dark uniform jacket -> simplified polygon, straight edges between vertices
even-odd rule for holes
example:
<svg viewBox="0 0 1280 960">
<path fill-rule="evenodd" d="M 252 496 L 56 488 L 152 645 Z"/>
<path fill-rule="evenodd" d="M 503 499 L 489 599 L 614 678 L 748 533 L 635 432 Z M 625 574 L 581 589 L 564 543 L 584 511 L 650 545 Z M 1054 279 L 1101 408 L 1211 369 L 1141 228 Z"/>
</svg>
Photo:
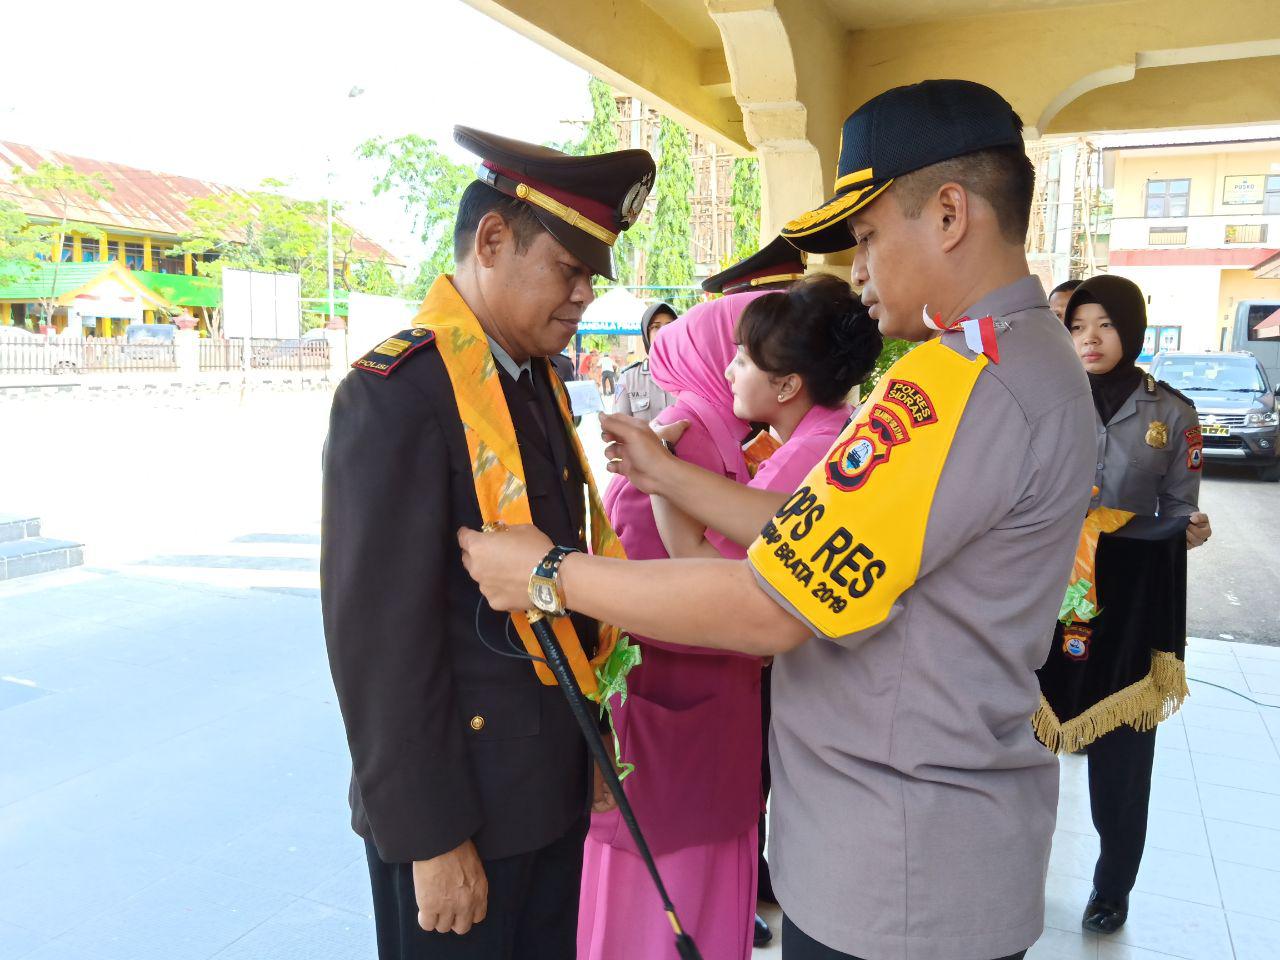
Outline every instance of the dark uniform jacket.
<svg viewBox="0 0 1280 960">
<path fill-rule="evenodd" d="M 354 831 L 373 842 L 386 863 L 431 859 L 472 838 L 482 859 L 495 859 L 535 850 L 561 837 L 587 812 L 589 801 L 588 759 L 584 743 L 561 690 L 539 683 L 530 662 L 493 652 L 524 650 L 508 617 L 490 610 L 462 566 L 455 531 L 482 526 L 466 441 L 446 368 L 432 344 L 402 359 L 386 377 L 356 370 L 339 385 L 332 408 L 325 464 L 321 569 L 323 614 L 330 663 L 354 764 L 350 795 Z M 534 523 L 558 544 L 583 546 L 584 480 L 557 411 L 544 364 L 535 360 L 533 393 L 525 393 L 498 365 L 523 460 Z M 596 638 L 594 622 L 574 617 L 579 636 L 590 653 Z"/>
</svg>

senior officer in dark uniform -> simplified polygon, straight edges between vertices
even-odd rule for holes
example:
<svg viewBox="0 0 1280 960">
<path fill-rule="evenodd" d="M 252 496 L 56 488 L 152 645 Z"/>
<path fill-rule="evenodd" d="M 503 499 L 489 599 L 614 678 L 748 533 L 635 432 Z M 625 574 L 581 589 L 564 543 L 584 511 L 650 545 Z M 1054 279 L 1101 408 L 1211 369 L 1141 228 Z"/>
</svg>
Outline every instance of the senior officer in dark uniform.
<svg viewBox="0 0 1280 960">
<path fill-rule="evenodd" d="M 484 160 L 460 202 L 455 231 L 456 274 L 437 278 L 413 325 L 360 359 L 334 396 L 325 466 L 321 573 L 324 622 L 330 661 L 353 760 L 352 827 L 366 840 L 380 958 L 561 958 L 574 954 L 582 851 L 593 791 L 588 752 L 562 693 L 528 659 L 522 625 L 488 607 L 462 567 L 455 531 L 494 516 L 524 516 L 559 543 L 585 547 L 587 473 L 576 438 L 566 426 L 562 392 L 544 358 L 565 348 L 592 297 L 592 275 L 612 276 L 611 245 L 638 213 L 655 177 L 652 158 L 641 149 L 581 158 L 458 126 L 455 139 Z M 603 634 L 585 617 L 573 617 L 569 634 L 585 675 Z"/>
<path fill-rule="evenodd" d="M 725 295 L 762 290 L 786 290 L 805 276 L 806 256 L 781 235 L 760 250 L 703 281 L 702 288 L 708 293 Z"/>
</svg>

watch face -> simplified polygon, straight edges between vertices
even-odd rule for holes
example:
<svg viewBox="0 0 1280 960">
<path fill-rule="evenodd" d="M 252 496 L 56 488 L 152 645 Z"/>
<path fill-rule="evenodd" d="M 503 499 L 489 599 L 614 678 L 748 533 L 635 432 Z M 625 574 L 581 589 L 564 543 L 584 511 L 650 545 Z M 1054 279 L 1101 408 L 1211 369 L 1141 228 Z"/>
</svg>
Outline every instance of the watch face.
<svg viewBox="0 0 1280 960">
<path fill-rule="evenodd" d="M 548 612 L 555 611 L 558 607 L 558 599 L 551 583 L 541 579 L 532 586 L 532 598 L 536 606 L 541 610 Z"/>
</svg>

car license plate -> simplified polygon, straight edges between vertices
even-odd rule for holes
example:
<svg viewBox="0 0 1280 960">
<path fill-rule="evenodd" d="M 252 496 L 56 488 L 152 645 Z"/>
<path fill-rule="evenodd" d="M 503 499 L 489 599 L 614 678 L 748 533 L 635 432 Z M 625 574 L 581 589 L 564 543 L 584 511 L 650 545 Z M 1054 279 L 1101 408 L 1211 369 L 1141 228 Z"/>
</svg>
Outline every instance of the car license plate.
<svg viewBox="0 0 1280 960">
<path fill-rule="evenodd" d="M 1226 425 L 1218 424 L 1205 424 L 1201 426 L 1201 431 L 1203 435 L 1220 436 L 1224 436 L 1229 435 L 1230 431 Z"/>
</svg>

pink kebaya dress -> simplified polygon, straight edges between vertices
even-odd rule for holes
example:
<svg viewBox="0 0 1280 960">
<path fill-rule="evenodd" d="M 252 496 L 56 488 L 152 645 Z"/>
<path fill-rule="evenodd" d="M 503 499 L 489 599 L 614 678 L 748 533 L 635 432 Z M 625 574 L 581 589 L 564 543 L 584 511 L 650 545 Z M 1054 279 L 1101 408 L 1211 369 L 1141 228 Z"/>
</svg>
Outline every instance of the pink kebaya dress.
<svg viewBox="0 0 1280 960">
<path fill-rule="evenodd" d="M 751 953 L 757 878 L 757 825 L 761 807 L 760 659 L 697 648 L 669 646 L 653 638 L 635 637 L 643 649 L 643 664 L 630 673 L 628 701 L 614 712 L 622 757 L 636 768 L 624 785 L 680 917 L 707 960 L 747 960 Z M 751 427 L 732 415 L 732 395 L 723 374 L 736 350 L 731 334 L 738 317 L 749 301 L 768 294 L 751 292 L 700 304 L 663 330 L 653 345 L 650 367 L 654 380 L 677 400 L 657 418 L 659 422 L 690 421 L 676 451 L 683 459 L 741 483 L 789 492 L 829 448 L 850 412 L 815 409 L 751 482 L 740 446 Z M 676 960 L 672 932 L 643 864 L 617 811 L 594 815 L 585 847 L 578 939 L 578 960 Z M 631 560 L 666 558 L 648 497 L 618 476 L 606 491 L 605 506 Z M 711 540 L 725 557 L 743 558 L 742 547 L 716 535 Z"/>
</svg>

